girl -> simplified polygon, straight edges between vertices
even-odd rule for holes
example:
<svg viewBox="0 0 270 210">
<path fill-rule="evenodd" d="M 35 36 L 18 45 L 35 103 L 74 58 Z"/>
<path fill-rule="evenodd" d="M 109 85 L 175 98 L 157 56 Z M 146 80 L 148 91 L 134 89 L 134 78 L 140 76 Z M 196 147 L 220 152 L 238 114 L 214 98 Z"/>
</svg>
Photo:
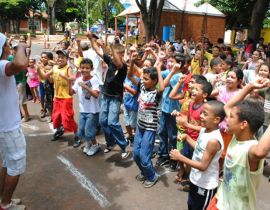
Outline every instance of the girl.
<svg viewBox="0 0 270 210">
<path fill-rule="evenodd" d="M 252 82 L 258 77 L 258 73 L 261 67 L 264 62 L 262 59 L 259 59 L 257 63 L 256 62 L 256 67 L 255 71 L 251 69 L 247 69 L 243 71 L 244 75 L 244 77 L 243 81 L 244 85 L 245 85 Z"/>
<path fill-rule="evenodd" d="M 201 68 L 201 74 L 204 75 L 208 73 L 209 66 L 208 65 L 208 59 L 205 57 L 204 56 Z"/>
<path fill-rule="evenodd" d="M 256 70 L 256 65 L 259 61 L 259 60 L 261 57 L 261 55 L 259 51 L 254 51 L 251 57 L 251 58 L 248 59 L 245 63 L 242 68 L 242 70 L 246 69 L 251 70 Z"/>
<path fill-rule="evenodd" d="M 39 102 L 38 89 L 39 84 L 39 80 L 37 70 L 35 66 L 36 62 L 35 59 L 29 59 L 29 66 L 27 70 L 28 71 L 27 75 L 28 79 L 28 84 L 30 88 L 32 96 L 33 96 L 33 101 L 34 103 Z"/>
</svg>

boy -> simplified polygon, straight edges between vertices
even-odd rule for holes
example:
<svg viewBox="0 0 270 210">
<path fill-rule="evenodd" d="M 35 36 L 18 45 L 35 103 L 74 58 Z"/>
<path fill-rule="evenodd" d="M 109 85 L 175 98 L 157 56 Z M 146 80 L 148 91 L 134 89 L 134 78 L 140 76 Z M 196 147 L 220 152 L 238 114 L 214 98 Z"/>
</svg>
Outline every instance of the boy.
<svg viewBox="0 0 270 210">
<path fill-rule="evenodd" d="M 190 188 L 188 202 L 188 210 L 205 210 L 214 194 L 216 193 L 219 181 L 219 159 L 221 155 L 223 148 L 223 142 L 221 134 L 219 130 L 219 123 L 225 118 L 224 104 L 218 101 L 211 101 L 204 104 L 203 110 L 201 114 L 201 126 L 203 127 L 200 132 L 197 142 L 192 139 L 191 137 L 186 134 L 182 134 L 180 137 L 182 141 L 186 141 L 194 150 L 193 156 L 191 160 L 180 154 L 179 150 L 172 150 L 170 153 L 170 157 L 175 160 L 181 161 L 186 164 L 192 167 L 190 174 Z"/>
<path fill-rule="evenodd" d="M 140 93 L 139 100 L 139 105 L 137 126 L 134 143 L 133 153 L 133 157 L 135 161 L 141 172 L 135 177 L 139 181 L 144 181 L 144 187 L 149 188 L 153 186 L 157 182 L 159 178 L 158 174 L 156 173 L 152 163 L 151 158 L 153 152 L 156 132 L 158 124 L 157 108 L 162 95 L 164 88 L 163 80 L 161 74 L 161 67 L 162 63 L 160 62 L 157 68 L 153 67 L 147 68 L 143 70 L 143 77 L 142 81 L 137 81 L 134 77 L 133 66 L 137 56 L 137 53 L 133 53 L 131 56 L 131 61 L 130 68 L 128 71 L 128 78 L 137 86 Z M 157 82 L 159 85 L 159 90 L 156 89 Z"/>
<path fill-rule="evenodd" d="M 53 69 L 45 73 L 38 69 L 39 76 L 43 79 L 48 79 L 51 74 L 53 79 L 55 90 L 52 115 L 53 127 L 56 128 L 56 132 L 54 133 L 52 141 L 56 140 L 64 134 L 64 132 L 74 132 L 76 135 L 77 129 L 77 125 L 74 119 L 73 103 L 73 99 L 69 92 L 69 84 L 68 80 L 72 77 L 71 69 L 69 67 L 67 63 L 68 57 L 68 53 L 63 50 L 59 50 L 55 53 L 58 55 L 57 60 L 57 65 L 53 66 Z M 80 146 L 81 143 L 79 139 L 75 136 L 73 147 L 75 148 Z"/>
<path fill-rule="evenodd" d="M 107 146 L 108 147 L 104 150 L 104 154 L 110 152 L 117 142 L 122 151 L 121 158 L 125 159 L 129 156 L 129 152 L 125 150 L 129 142 L 125 138 L 122 128 L 119 122 L 120 108 L 124 90 L 123 83 L 126 77 L 127 71 L 127 66 L 123 59 L 125 51 L 124 47 L 119 44 L 115 45 L 111 45 L 112 58 L 106 54 L 104 54 L 98 46 L 91 32 L 88 32 L 87 37 L 91 41 L 91 45 L 95 51 L 104 61 L 108 66 L 106 77 L 104 83 L 102 96 L 101 101 L 100 111 L 99 122 L 103 130 Z"/>
<path fill-rule="evenodd" d="M 209 72 L 203 76 L 207 77 L 206 78 L 208 82 L 210 82 L 214 89 L 222 85 L 222 81 L 223 73 L 221 73 L 222 71 L 222 60 L 219 58 L 213 58 L 211 62 L 210 63 L 211 72 Z"/>
<path fill-rule="evenodd" d="M 93 62 L 89 59 L 83 59 L 80 65 L 80 71 L 82 76 L 77 79 L 72 87 L 71 86 L 72 81 L 70 81 L 69 89 L 70 95 L 78 93 L 79 99 L 80 114 L 79 119 L 79 123 L 77 135 L 80 139 L 85 138 L 86 140 L 86 145 L 82 151 L 89 156 L 95 155 L 101 148 L 99 144 L 98 145 L 95 138 L 96 134 L 96 129 L 92 129 L 98 124 L 99 110 L 99 102 L 98 98 L 99 94 L 99 82 L 96 76 L 91 76 L 91 72 L 93 71 Z"/>
<path fill-rule="evenodd" d="M 248 93 L 255 89 L 259 89 L 267 86 L 270 81 L 263 79 L 259 79 L 254 82 L 247 85 L 234 96 L 225 106 L 225 110 L 227 118 L 228 132 L 235 134 L 228 148 L 224 165 L 224 180 L 221 184 L 215 197 L 209 205 L 208 209 L 231 210 L 240 210 L 238 209 L 253 210 L 256 208 L 256 190 L 258 187 L 260 177 L 263 171 L 263 167 L 264 159 L 270 150 L 270 129 L 269 127 L 259 142 L 254 138 L 254 134 L 262 125 L 264 121 L 264 110 L 261 102 L 248 99 L 249 100 L 244 100 L 244 99 Z"/>
<path fill-rule="evenodd" d="M 212 87 L 210 83 L 203 79 L 198 79 L 194 85 L 193 84 L 193 88 L 191 92 L 191 97 L 192 101 L 189 103 L 187 117 L 185 116 L 178 116 L 176 119 L 179 126 L 184 127 L 186 128 L 186 132 L 192 139 L 196 141 L 199 135 L 199 133 L 201 129 L 201 124 L 200 115 L 202 111 L 204 103 L 204 102 L 209 95 L 210 95 L 212 91 Z M 192 158 L 193 150 L 188 144 L 185 144 L 183 150 L 183 155 L 188 158 Z M 179 178 L 184 178 L 188 177 L 190 170 L 190 166 L 186 165 L 186 167 L 184 171 L 184 166 L 183 164 L 179 162 L 180 163 L 180 167 L 182 171 L 182 172 L 178 173 L 186 176 L 187 177 L 181 177 Z M 186 181 L 182 180 L 182 184 L 183 186 L 182 190 L 184 191 L 188 191 L 189 189 L 189 184 L 188 180 Z"/>
<path fill-rule="evenodd" d="M 17 205 L 20 201 L 20 199 L 11 199 L 16 188 L 20 177 L 25 172 L 26 164 L 26 144 L 24 135 L 21 128 L 20 129 L 21 120 L 19 108 L 19 102 L 14 75 L 24 71 L 28 65 L 29 50 L 25 49 L 27 48 L 26 44 L 18 44 L 17 48 L 17 52 L 12 62 L 8 62 L 7 58 L 10 53 L 10 47 L 5 36 L 0 32 L 0 98 L 1 96 L 0 105 L 0 151 L 2 163 L 1 165 L 0 188 L 0 197 L 1 201 L 0 210 L 13 209 L 25 210 L 25 205 Z"/>
</svg>

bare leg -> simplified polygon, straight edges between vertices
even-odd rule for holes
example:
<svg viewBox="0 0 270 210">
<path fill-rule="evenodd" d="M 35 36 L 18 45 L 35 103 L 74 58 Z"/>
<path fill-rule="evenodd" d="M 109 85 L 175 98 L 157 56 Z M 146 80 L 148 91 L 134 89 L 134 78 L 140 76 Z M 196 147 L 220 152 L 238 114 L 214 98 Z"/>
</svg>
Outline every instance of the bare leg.
<svg viewBox="0 0 270 210">
<path fill-rule="evenodd" d="M 36 98 L 34 90 L 34 88 L 30 88 L 31 93 L 33 98 L 33 102 L 35 102 L 37 98 Z"/>
<path fill-rule="evenodd" d="M 11 201 L 12 196 L 15 190 L 19 180 L 20 175 L 16 176 L 11 176 L 7 175 L 4 182 L 4 186 L 2 200 L 2 205 L 4 205 L 4 206 L 10 203 Z"/>
<path fill-rule="evenodd" d="M 39 100 L 38 88 L 36 87 L 32 88 L 34 89 L 34 93 L 35 99 L 39 101 L 40 99 Z"/>
<path fill-rule="evenodd" d="M 30 116 L 28 111 L 27 104 L 22 104 L 22 106 L 24 113 L 24 118 L 29 118 L 29 116 Z"/>
<path fill-rule="evenodd" d="M 7 176 L 7 169 L 3 167 L 2 166 L 0 173 L 0 198 L 2 199 L 4 189 L 6 176 Z"/>
<path fill-rule="evenodd" d="M 126 130 L 128 134 L 128 138 L 132 138 L 133 136 L 132 128 L 130 126 L 126 126 Z"/>
</svg>

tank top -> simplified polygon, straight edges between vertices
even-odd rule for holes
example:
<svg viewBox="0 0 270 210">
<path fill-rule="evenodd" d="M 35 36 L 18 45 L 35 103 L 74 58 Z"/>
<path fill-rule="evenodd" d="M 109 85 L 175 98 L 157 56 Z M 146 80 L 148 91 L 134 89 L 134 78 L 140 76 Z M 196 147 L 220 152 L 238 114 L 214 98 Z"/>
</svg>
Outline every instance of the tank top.
<svg viewBox="0 0 270 210">
<path fill-rule="evenodd" d="M 189 104 L 188 117 L 188 122 L 196 126 L 200 126 L 201 122 L 200 124 L 200 115 L 202 111 L 203 107 L 203 103 L 197 108 L 196 109 L 192 106 L 194 106 L 194 102 L 192 102 Z M 187 129 L 187 133 L 190 137 L 196 141 L 198 137 L 199 133 L 199 131 L 196 131 L 192 129 L 188 128 Z"/>
</svg>

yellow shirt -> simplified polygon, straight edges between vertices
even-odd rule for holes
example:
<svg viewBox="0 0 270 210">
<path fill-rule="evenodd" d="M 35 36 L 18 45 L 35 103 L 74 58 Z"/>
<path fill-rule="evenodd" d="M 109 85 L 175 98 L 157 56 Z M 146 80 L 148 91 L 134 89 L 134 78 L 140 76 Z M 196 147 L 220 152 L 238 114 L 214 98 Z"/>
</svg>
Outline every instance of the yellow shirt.
<svg viewBox="0 0 270 210">
<path fill-rule="evenodd" d="M 66 66 L 62 68 L 58 68 L 58 66 L 54 66 L 53 69 L 53 79 L 54 83 L 55 95 L 56 98 L 65 99 L 72 98 L 71 94 L 70 96 L 69 93 L 69 85 L 68 81 L 63 78 L 59 75 L 60 73 L 60 72 L 67 76 L 68 76 L 68 68 L 69 68 L 66 64 Z"/>
<path fill-rule="evenodd" d="M 213 60 L 213 55 L 210 53 L 206 51 L 205 50 L 204 57 L 206 57 L 208 61 L 208 65 L 209 67 L 208 68 L 208 72 L 212 72 L 210 65 L 212 58 Z"/>
<path fill-rule="evenodd" d="M 193 75 L 197 74 L 197 75 L 201 74 L 200 69 L 200 64 L 199 60 L 195 61 L 194 57 L 191 62 L 191 70 Z"/>
</svg>

